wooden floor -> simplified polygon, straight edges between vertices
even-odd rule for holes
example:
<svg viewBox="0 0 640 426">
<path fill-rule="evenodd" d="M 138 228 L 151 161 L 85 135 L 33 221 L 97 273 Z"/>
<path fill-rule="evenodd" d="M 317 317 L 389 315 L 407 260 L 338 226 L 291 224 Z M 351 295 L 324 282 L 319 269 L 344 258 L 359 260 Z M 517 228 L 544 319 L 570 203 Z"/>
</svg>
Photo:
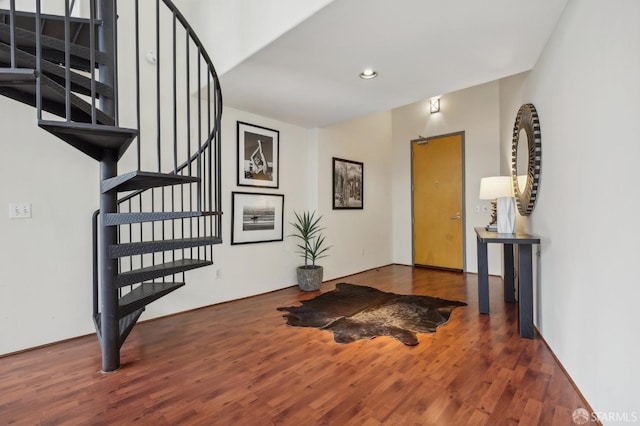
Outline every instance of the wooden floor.
<svg viewBox="0 0 640 426">
<path fill-rule="evenodd" d="M 43 425 L 127 424 L 178 425 L 387 425 L 572 425 L 572 411 L 585 405 L 541 339 L 522 339 L 517 336 L 516 306 L 502 301 L 501 279 L 490 278 L 491 316 L 477 313 L 476 275 L 419 269 L 395 265 L 370 271 L 323 284 L 321 291 L 332 290 L 339 281 L 372 286 L 385 291 L 443 297 L 467 302 L 469 306 L 455 309 L 449 322 L 433 334 L 419 334 L 419 345 L 410 348 L 386 336 L 345 345 L 335 344 L 329 332 L 288 327 L 276 307 L 297 305 L 300 300 L 313 297 L 316 293 L 303 293 L 293 288 L 138 324 L 122 348 L 122 368 L 115 373 L 101 374 L 99 346 L 94 335 L 18 354 L 0 358 L 0 424 Z"/>
</svg>

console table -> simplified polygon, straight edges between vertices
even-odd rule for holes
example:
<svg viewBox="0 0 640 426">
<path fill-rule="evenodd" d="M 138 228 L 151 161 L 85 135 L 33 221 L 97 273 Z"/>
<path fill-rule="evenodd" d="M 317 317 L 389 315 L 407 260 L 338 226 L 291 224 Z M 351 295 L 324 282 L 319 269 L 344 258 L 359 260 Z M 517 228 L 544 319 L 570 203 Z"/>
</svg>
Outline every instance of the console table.
<svg viewBox="0 0 640 426">
<path fill-rule="evenodd" d="M 488 243 L 496 243 L 503 244 L 505 273 L 504 282 L 504 302 L 515 303 L 515 295 L 514 278 L 515 274 L 514 265 L 514 245 L 519 246 L 518 257 L 518 289 L 519 293 L 518 302 L 518 329 L 521 337 L 535 338 L 533 319 L 532 244 L 540 244 L 540 239 L 532 235 L 521 233 L 507 234 L 488 231 L 483 228 L 474 228 L 477 236 L 478 280 L 478 292 L 479 310 L 481 314 L 489 314 L 488 262 L 487 247 Z"/>
</svg>

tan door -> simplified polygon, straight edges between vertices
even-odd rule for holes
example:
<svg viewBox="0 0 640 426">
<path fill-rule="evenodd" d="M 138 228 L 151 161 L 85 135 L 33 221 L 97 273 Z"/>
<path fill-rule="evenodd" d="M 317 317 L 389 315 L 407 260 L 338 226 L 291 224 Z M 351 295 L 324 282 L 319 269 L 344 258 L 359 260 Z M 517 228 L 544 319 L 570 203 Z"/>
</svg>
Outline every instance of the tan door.
<svg viewBox="0 0 640 426">
<path fill-rule="evenodd" d="M 463 212 L 463 133 L 429 138 L 425 141 L 412 142 L 412 146 L 414 242 L 414 264 L 418 265 L 461 270 L 464 266 L 463 231 L 464 227 Z"/>
</svg>

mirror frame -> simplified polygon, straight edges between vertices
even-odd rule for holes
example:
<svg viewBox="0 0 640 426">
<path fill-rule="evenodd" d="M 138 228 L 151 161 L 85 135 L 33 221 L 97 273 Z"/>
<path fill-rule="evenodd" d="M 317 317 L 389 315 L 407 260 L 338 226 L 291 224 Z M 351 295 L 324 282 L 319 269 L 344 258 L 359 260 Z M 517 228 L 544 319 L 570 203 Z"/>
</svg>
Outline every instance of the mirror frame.
<svg viewBox="0 0 640 426">
<path fill-rule="evenodd" d="M 511 170 L 513 191 L 520 214 L 524 216 L 530 215 L 534 208 L 538 192 L 541 167 L 541 132 L 539 119 L 537 111 L 533 103 L 522 104 L 517 114 L 513 130 L 512 149 Z M 527 179 L 524 191 L 520 191 L 517 179 L 518 172 L 517 167 L 517 157 L 519 145 L 519 136 L 521 130 L 525 130 L 527 137 L 528 163 L 527 172 Z"/>
</svg>

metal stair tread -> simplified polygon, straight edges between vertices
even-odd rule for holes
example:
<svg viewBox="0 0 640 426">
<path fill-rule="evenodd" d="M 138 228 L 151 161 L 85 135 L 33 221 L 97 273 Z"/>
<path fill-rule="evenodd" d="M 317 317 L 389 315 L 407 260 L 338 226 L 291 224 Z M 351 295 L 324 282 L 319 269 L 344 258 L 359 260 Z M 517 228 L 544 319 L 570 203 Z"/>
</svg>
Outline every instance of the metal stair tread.
<svg viewBox="0 0 640 426">
<path fill-rule="evenodd" d="M 121 287 L 171 275 L 206 266 L 213 265 L 212 261 L 196 259 L 180 259 L 125 272 L 118 274 L 115 279 L 115 287 Z"/>
<path fill-rule="evenodd" d="M 103 226 L 114 226 L 118 225 L 156 221 L 173 220 L 197 218 L 209 216 L 214 216 L 222 214 L 222 212 L 212 211 L 180 211 L 176 212 L 150 212 L 108 213 L 104 215 L 103 222 Z"/>
<path fill-rule="evenodd" d="M 117 244 L 109 246 L 109 254 L 112 259 L 116 258 L 141 254 L 167 251 L 198 247 L 209 245 L 218 244 L 222 242 L 220 237 L 214 236 L 208 236 L 206 237 L 184 238 L 176 239 L 149 241 L 137 242 L 131 243 Z"/>
<path fill-rule="evenodd" d="M 106 193 L 113 190 L 120 192 L 160 187 L 198 182 L 201 179 L 191 176 L 185 176 L 169 173 L 147 172 L 138 170 L 101 181 L 101 192 Z"/>
<path fill-rule="evenodd" d="M 43 22 L 43 29 L 44 35 L 64 40 L 64 16 L 41 13 L 40 17 Z M 70 27 L 71 33 L 77 35 L 73 41 L 74 43 L 88 47 L 89 43 L 88 34 L 86 38 L 80 36 L 84 30 L 88 30 L 91 21 L 87 18 L 75 17 L 69 17 Z M 34 24 L 36 15 L 32 12 L 20 11 L 15 11 L 16 27 L 35 32 Z M 4 24 L 8 24 L 10 17 L 10 11 L 6 9 L 0 9 L 0 18 Z M 101 20 L 95 19 L 94 22 L 96 28 L 103 23 Z M 57 36 L 51 33 L 56 31 L 61 36 Z"/>
<path fill-rule="evenodd" d="M 34 84 L 37 78 L 35 69 L 15 67 L 15 68 L 8 67 L 0 68 L 0 86 L 11 85 Z"/>
<path fill-rule="evenodd" d="M 115 153 L 119 160 L 138 134 L 138 130 L 112 126 L 95 124 L 60 121 L 55 121 L 39 120 L 38 125 L 43 129 L 56 136 L 93 158 L 99 161 L 104 157 L 105 153 Z"/>
<path fill-rule="evenodd" d="M 183 282 L 153 282 L 149 283 L 143 283 L 125 295 L 119 298 L 119 316 L 121 318 L 141 308 L 179 288 L 186 284 Z"/>
<path fill-rule="evenodd" d="M 90 52 L 90 48 L 77 44 L 70 44 L 69 49 L 72 59 L 71 64 L 72 68 L 80 69 L 84 71 L 88 71 L 92 68 L 89 61 L 91 56 Z M 41 44 L 43 57 L 50 57 L 51 61 L 55 57 L 59 57 L 62 62 L 65 54 L 55 55 L 53 52 L 65 53 L 65 41 L 57 38 L 41 34 Z M 17 27 L 15 28 L 16 48 L 35 54 L 36 44 L 36 32 Z M 10 24 L 0 23 L 0 41 L 10 45 Z M 108 55 L 104 52 L 95 49 L 94 56 L 96 64 L 103 64 L 108 62 Z M 48 55 L 48 48 L 52 51 L 52 55 Z"/>
<path fill-rule="evenodd" d="M 70 73 L 70 80 L 72 84 L 71 91 L 89 96 L 91 95 L 91 79 L 72 70 Z M 53 79 L 58 79 L 57 83 L 64 87 L 65 72 L 65 68 L 44 59 L 41 63 L 41 72 Z M 16 67 L 21 68 L 32 69 L 31 72 L 35 74 L 36 62 L 36 57 L 31 53 L 16 49 L 15 55 L 16 59 Z M 0 41 L 0 65 L 9 66 L 11 61 L 11 46 Z M 113 88 L 103 83 L 96 81 L 95 83 L 96 97 L 105 96 L 109 98 L 113 98 Z"/>
<path fill-rule="evenodd" d="M 64 118 L 66 114 L 65 101 L 66 103 L 66 91 L 64 87 L 44 75 L 41 75 L 42 108 L 46 111 Z M 0 94 L 34 107 L 36 106 L 36 84 L 24 84 L 26 85 L 6 86 L 0 86 Z M 75 122 L 91 122 L 91 104 L 87 102 L 73 93 L 70 94 L 71 110 L 71 115 L 70 119 Z M 96 119 L 99 124 L 109 125 L 114 126 L 115 120 L 107 114 L 96 108 Z"/>
</svg>

